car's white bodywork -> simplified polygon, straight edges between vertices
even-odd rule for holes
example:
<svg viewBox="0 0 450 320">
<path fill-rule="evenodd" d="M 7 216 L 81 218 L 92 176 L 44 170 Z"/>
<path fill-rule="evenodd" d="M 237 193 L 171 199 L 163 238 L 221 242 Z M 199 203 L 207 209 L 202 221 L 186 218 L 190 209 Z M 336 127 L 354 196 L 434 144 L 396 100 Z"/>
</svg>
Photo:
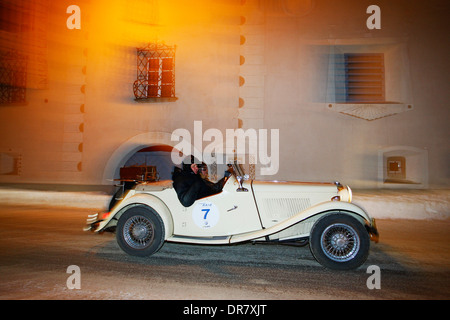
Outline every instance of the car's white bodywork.
<svg viewBox="0 0 450 320">
<path fill-rule="evenodd" d="M 240 184 L 236 175 L 231 175 L 225 184 L 221 193 L 197 200 L 191 207 L 184 207 L 180 202 L 172 185 L 172 181 L 164 181 L 138 184 L 134 189 L 128 191 L 121 202 L 116 205 L 111 212 L 95 222 L 91 220 L 94 231 L 99 232 L 116 225 L 122 213 L 133 206 L 142 205 L 152 208 L 162 219 L 164 227 L 164 241 L 205 244 L 227 244 L 253 240 L 291 240 L 309 237 L 311 229 L 316 221 L 325 214 L 332 212 L 340 212 L 353 216 L 370 230 L 374 222 L 363 209 L 351 203 L 351 189 L 336 183 L 316 183 L 282 182 L 274 181 L 268 182 L 248 180 Z"/>
</svg>

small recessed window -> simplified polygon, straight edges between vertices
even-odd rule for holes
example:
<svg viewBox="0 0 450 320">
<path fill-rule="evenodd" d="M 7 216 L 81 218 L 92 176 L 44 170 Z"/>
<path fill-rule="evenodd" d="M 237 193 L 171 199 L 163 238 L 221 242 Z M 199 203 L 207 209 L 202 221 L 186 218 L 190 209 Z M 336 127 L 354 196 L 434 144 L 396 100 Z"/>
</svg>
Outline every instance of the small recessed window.
<svg viewBox="0 0 450 320">
<path fill-rule="evenodd" d="M 137 49 L 137 79 L 134 83 L 133 89 L 134 89 L 135 100 L 141 102 L 156 102 L 173 101 L 177 100 L 175 93 L 175 46 L 168 46 L 164 44 L 156 43 L 152 43 L 145 47 Z"/>
</svg>

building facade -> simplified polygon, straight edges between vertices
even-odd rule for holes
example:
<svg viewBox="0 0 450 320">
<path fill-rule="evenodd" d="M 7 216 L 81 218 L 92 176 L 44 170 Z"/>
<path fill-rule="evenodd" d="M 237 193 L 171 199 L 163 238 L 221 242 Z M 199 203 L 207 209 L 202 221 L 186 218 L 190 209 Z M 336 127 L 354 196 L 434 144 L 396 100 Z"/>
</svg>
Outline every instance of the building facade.
<svg viewBox="0 0 450 320">
<path fill-rule="evenodd" d="M 266 180 L 340 181 L 358 188 L 444 188 L 450 184 L 449 145 L 448 72 L 449 68 L 446 11 L 447 1 L 431 1 L 289 0 L 212 0 L 187 1 L 178 0 L 91 1 L 1 0 L 0 39 L 1 43 L 0 92 L 0 183 L 74 184 L 79 185 L 111 185 L 120 175 L 121 166 L 156 165 L 160 179 L 168 179 L 173 166 L 170 155 L 171 148 L 179 144 L 172 134 L 181 128 L 191 133 L 193 149 L 202 152 L 210 143 L 206 134 L 209 128 L 223 132 L 241 129 L 244 133 L 277 131 L 278 135 L 268 141 L 277 168 L 269 175 L 262 175 L 258 161 L 249 167 L 253 176 Z M 210 172 L 214 178 L 220 178 L 222 168 L 212 162 Z M 253 136 L 247 135 L 247 147 L 259 142 Z M 233 155 L 233 148 L 224 148 L 224 153 Z"/>
</svg>

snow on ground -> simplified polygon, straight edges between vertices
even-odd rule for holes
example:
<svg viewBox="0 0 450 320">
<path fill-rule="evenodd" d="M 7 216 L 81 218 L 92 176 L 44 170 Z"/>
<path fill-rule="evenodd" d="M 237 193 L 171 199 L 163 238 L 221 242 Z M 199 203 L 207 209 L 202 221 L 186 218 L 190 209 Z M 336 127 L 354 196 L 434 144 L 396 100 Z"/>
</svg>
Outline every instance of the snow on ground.
<svg viewBox="0 0 450 320">
<path fill-rule="evenodd" d="M 23 189 L 12 189 L 0 188 L 0 204 L 17 205 L 46 205 L 56 207 L 74 207 L 78 208 L 101 209 L 106 208 L 112 196 L 101 192 L 76 192 L 54 191 L 27 190 Z"/>
<path fill-rule="evenodd" d="M 354 192 L 353 203 L 363 208 L 372 216 L 376 218 L 383 219 L 446 219 L 450 218 L 450 190 L 384 190 L 371 190 Z"/>
<path fill-rule="evenodd" d="M 440 220 L 450 218 L 450 189 L 420 190 L 384 190 L 362 190 L 353 192 L 353 203 L 363 208 L 373 217 L 379 219 L 436 219 Z M 44 191 L 0 188 L 0 204 L 17 205 L 46 205 L 56 207 L 72 207 L 99 210 L 105 210 L 112 196 L 102 192 L 72 192 Z"/>
</svg>

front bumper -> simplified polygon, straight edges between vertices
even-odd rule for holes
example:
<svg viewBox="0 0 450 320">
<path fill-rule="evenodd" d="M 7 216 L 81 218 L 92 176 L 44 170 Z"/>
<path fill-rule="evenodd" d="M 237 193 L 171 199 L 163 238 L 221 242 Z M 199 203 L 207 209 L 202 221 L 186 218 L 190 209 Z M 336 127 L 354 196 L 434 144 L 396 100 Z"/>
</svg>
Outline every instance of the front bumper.
<svg viewBox="0 0 450 320">
<path fill-rule="evenodd" d="M 99 219 L 99 213 L 95 213 L 95 214 L 88 215 L 88 217 L 86 221 L 86 226 L 82 229 L 85 231 L 94 231 L 97 229 L 98 225 L 104 219 Z"/>
<path fill-rule="evenodd" d="M 372 217 L 370 224 L 366 224 L 365 226 L 368 233 L 369 233 L 370 239 L 370 240 L 375 242 L 376 243 L 380 242 L 379 241 L 379 233 L 377 228 L 375 219 L 373 218 Z"/>
</svg>

